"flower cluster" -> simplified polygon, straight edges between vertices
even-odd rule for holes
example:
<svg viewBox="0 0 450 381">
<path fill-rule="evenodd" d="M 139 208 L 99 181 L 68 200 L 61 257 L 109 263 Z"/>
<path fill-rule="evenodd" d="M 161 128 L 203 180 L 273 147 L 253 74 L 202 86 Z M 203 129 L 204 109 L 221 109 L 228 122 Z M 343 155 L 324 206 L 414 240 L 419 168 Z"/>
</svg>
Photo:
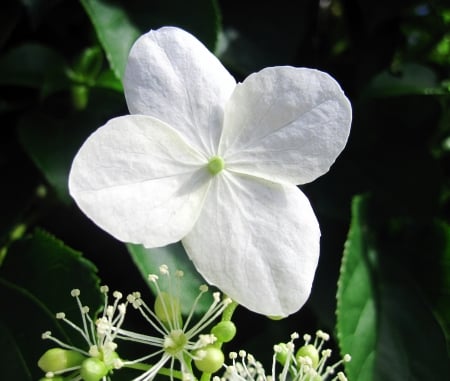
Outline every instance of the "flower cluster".
<svg viewBox="0 0 450 381">
<path fill-rule="evenodd" d="M 149 275 L 149 280 L 156 290 L 155 304 L 152 309 L 142 298 L 139 292 L 132 293 L 122 303 L 122 294 L 117 291 L 113 292 L 114 302 L 110 304 L 108 298 L 108 287 L 102 286 L 101 291 L 104 295 L 104 304 L 101 315 L 95 320 L 89 314 L 89 308 L 81 303 L 79 290 L 73 290 L 71 294 L 76 299 L 81 315 L 81 327 L 68 319 L 64 313 L 57 313 L 56 317 L 64 322 L 81 335 L 87 345 L 82 349 L 59 340 L 48 331 L 43 334 L 43 338 L 53 341 L 58 346 L 48 350 L 38 361 L 38 366 L 46 373 L 44 379 L 56 381 L 61 379 L 74 381 L 79 380 L 91 381 L 108 380 L 115 371 L 125 367 L 141 371 L 134 381 L 149 381 L 154 379 L 157 374 L 165 374 L 171 378 L 186 379 L 194 379 L 193 363 L 197 371 L 210 374 L 220 369 L 224 363 L 224 355 L 221 349 L 222 343 L 232 340 L 236 332 L 236 328 L 230 319 L 236 304 L 226 297 L 222 297 L 218 291 L 212 294 L 212 302 L 208 310 L 196 321 L 194 317 L 198 303 L 208 292 L 208 287 L 204 285 L 200 286 L 200 291 L 186 319 L 182 318 L 179 294 L 179 283 L 184 274 L 180 271 L 175 272 L 176 287 L 172 284 L 173 280 L 167 266 L 163 264 L 160 268 L 160 275 L 168 278 L 168 291 L 161 291 L 156 274 Z M 126 312 L 130 307 L 138 310 L 155 332 L 155 336 L 134 332 L 123 328 Z M 123 359 L 118 353 L 118 340 L 129 341 L 151 347 L 143 350 L 148 353 L 134 360 Z M 212 324 L 222 316 L 222 321 Z"/>
<path fill-rule="evenodd" d="M 333 377 L 330 381 L 348 381 L 343 371 L 335 372 L 336 368 L 344 362 L 352 360 L 349 354 L 344 355 L 342 359 L 331 365 L 327 365 L 327 361 L 331 356 L 331 349 L 323 349 L 323 345 L 329 338 L 328 334 L 319 330 L 316 333 L 315 341 L 311 344 L 311 337 L 308 333 L 303 336 L 304 340 L 304 344 L 296 352 L 294 341 L 300 336 L 296 333 L 292 333 L 290 342 L 278 344 L 274 346 L 273 362 L 271 371 L 268 375 L 262 364 L 251 355 L 242 350 L 238 353 L 234 352 L 230 353 L 230 358 L 233 364 L 226 367 L 226 370 L 222 378 L 216 377 L 216 381 L 323 381 L 328 380 Z"/>
<path fill-rule="evenodd" d="M 212 374 L 225 369 L 222 378 L 215 376 L 215 381 L 323 381 L 333 377 L 330 381 L 347 381 L 342 371 L 335 373 L 336 368 L 344 362 L 350 361 L 350 356 L 346 355 L 339 361 L 331 365 L 326 364 L 331 356 L 331 350 L 323 348 L 330 335 L 318 330 L 313 341 L 310 335 L 304 335 L 304 344 L 296 350 L 294 342 L 299 337 L 297 333 L 292 334 L 289 342 L 275 345 L 271 372 L 268 376 L 261 364 L 244 351 L 230 353 L 231 365 L 226 365 L 222 345 L 232 340 L 236 333 L 236 327 L 231 319 L 237 303 L 217 292 L 211 294 L 205 285 L 200 286 L 199 293 L 186 315 L 182 315 L 180 293 L 183 271 L 177 271 L 172 275 L 167 266 L 161 265 L 158 274 L 151 274 L 148 278 L 156 294 L 154 306 L 150 307 L 143 299 L 139 292 L 133 292 L 124 299 L 121 293 L 116 291 L 112 293 L 114 299 L 110 304 L 108 287 L 102 285 L 101 290 L 104 296 L 104 305 L 98 317 L 94 320 L 89 314 L 89 308 L 81 303 L 79 290 L 73 290 L 71 294 L 76 300 L 81 316 L 81 327 L 68 319 L 64 313 L 57 313 L 56 317 L 73 329 L 84 339 L 85 345 L 82 349 L 55 338 L 50 332 L 43 333 L 43 338 L 53 341 L 57 346 L 48 350 L 38 361 L 38 365 L 45 373 L 44 381 L 108 381 L 115 372 L 127 367 L 138 373 L 132 381 L 151 381 L 158 375 L 181 380 L 196 380 L 201 372 L 201 380 L 209 380 Z M 126 314 L 129 309 L 138 311 L 155 334 L 150 335 L 128 330 L 123 327 Z M 135 342 L 145 354 L 131 360 L 119 356 L 119 341 Z M 200 300 L 208 296 L 213 300 L 204 314 L 195 319 L 195 314 Z M 160 285 L 164 276 L 164 290 Z"/>
<path fill-rule="evenodd" d="M 234 308 L 232 300 L 226 297 L 222 298 L 219 292 L 213 293 L 213 301 L 206 313 L 197 321 L 193 323 L 193 318 L 197 304 L 204 294 L 208 292 L 208 287 L 204 285 L 200 286 L 200 291 L 186 319 L 182 318 L 180 300 L 176 293 L 177 287 L 173 287 L 168 267 L 164 265 L 160 267 L 160 274 L 169 278 L 169 292 L 161 291 L 158 283 L 159 277 L 155 274 L 149 275 L 149 280 L 154 287 L 157 294 L 154 309 L 150 308 L 141 297 L 140 293 L 136 292 L 128 296 L 128 301 L 145 319 L 159 335 L 155 336 L 145 335 L 122 329 L 118 329 L 122 338 L 150 346 L 156 350 L 149 354 L 133 361 L 128 361 L 126 365 L 131 365 L 159 357 L 152 367 L 134 380 L 139 381 L 145 381 L 152 380 L 168 362 L 173 375 L 176 362 L 180 367 L 179 373 L 183 379 L 192 379 L 192 360 L 198 370 L 205 373 L 213 373 L 220 369 L 224 362 L 224 356 L 220 348 L 221 344 L 230 340 L 234 337 L 235 329 L 234 324 L 230 321 L 223 321 L 214 326 L 212 330 L 208 332 L 209 326 L 222 315 L 227 308 Z M 225 324 L 231 327 L 232 334 L 227 336 L 220 335 L 220 327 Z M 184 274 L 180 271 L 175 272 L 175 281 L 179 280 Z"/>
<path fill-rule="evenodd" d="M 50 349 L 42 356 L 38 362 L 39 367 L 46 373 L 45 379 L 54 379 L 61 375 L 68 375 L 70 380 L 82 379 L 88 381 L 100 380 L 105 377 L 115 369 L 119 369 L 124 365 L 116 353 L 117 345 L 116 340 L 118 331 L 124 320 L 126 309 L 126 303 L 120 303 L 123 295 L 117 291 L 113 293 L 114 302 L 109 305 L 108 287 L 103 285 L 100 289 L 104 296 L 104 304 L 101 315 L 95 322 L 89 314 L 89 307 L 83 306 L 80 297 L 80 290 L 76 289 L 72 290 L 71 294 L 76 300 L 80 312 L 82 323 L 81 327 L 69 320 L 63 312 L 56 313 L 56 318 L 62 321 L 80 334 L 86 343 L 86 348 L 79 348 L 64 342 L 53 336 L 50 331 L 43 333 L 42 338 L 53 341 L 58 347 Z"/>
</svg>

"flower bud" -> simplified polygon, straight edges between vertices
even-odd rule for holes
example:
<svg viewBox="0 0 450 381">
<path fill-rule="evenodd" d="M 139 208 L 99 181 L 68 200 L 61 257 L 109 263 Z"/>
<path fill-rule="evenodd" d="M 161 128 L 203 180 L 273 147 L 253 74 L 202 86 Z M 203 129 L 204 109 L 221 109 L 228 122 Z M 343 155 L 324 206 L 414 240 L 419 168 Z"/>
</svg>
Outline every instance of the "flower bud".
<svg viewBox="0 0 450 381">
<path fill-rule="evenodd" d="M 219 348 L 212 346 L 207 346 L 197 351 L 196 354 L 197 359 L 194 360 L 195 365 L 200 372 L 209 373 L 213 373 L 220 369 L 224 363 L 224 356 L 223 352 Z"/>
<path fill-rule="evenodd" d="M 298 357 L 302 357 L 309 358 L 311 361 L 311 368 L 316 369 L 319 363 L 319 359 L 320 359 L 319 353 L 317 349 L 314 345 L 310 344 L 306 344 L 308 345 L 305 345 L 300 348 L 299 349 L 296 354 L 296 359 L 300 358 Z"/>
<path fill-rule="evenodd" d="M 80 372 L 81 376 L 84 381 L 99 381 L 108 374 L 108 369 L 104 362 L 97 358 L 90 357 L 84 360 L 81 366 Z"/>
<path fill-rule="evenodd" d="M 179 299 L 173 296 L 166 292 L 160 292 L 156 298 L 154 306 L 154 311 L 157 317 L 165 324 L 176 322 L 178 321 L 180 323 L 182 322 L 180 302 Z"/>
<path fill-rule="evenodd" d="M 216 337 L 218 341 L 224 343 L 228 342 L 232 340 L 236 334 L 236 328 L 235 324 L 231 321 L 221 321 L 212 328 L 211 333 Z"/>
<path fill-rule="evenodd" d="M 275 353 L 276 351 L 276 359 L 280 364 L 284 366 L 288 357 L 289 353 L 289 349 L 287 347 L 286 343 L 280 343 L 273 348 L 276 348 Z"/>
<path fill-rule="evenodd" d="M 84 110 L 86 107 L 88 103 L 89 95 L 89 89 L 86 85 L 82 84 L 75 84 L 71 86 L 71 91 L 72 103 L 73 105 L 76 110 Z"/>
<path fill-rule="evenodd" d="M 38 361 L 39 368 L 45 372 L 55 372 L 59 371 L 76 366 L 81 364 L 85 358 L 81 353 L 72 350 L 68 350 L 61 348 L 53 348 L 46 351 L 41 357 Z"/>
</svg>

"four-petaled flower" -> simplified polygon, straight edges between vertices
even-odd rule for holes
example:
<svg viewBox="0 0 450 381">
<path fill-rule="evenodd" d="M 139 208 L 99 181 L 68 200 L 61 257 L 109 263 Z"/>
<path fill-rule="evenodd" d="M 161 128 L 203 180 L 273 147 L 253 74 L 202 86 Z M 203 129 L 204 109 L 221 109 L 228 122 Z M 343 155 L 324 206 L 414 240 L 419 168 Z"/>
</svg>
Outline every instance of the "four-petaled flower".
<svg viewBox="0 0 450 381">
<path fill-rule="evenodd" d="M 212 53 L 189 33 L 174 27 L 165 27 L 141 36 L 131 50 L 124 79 L 125 96 L 131 114 L 110 120 L 90 136 L 81 148 L 73 162 L 69 183 L 70 192 L 81 209 L 99 226 L 120 240 L 150 247 L 159 247 L 181 240 L 189 256 L 206 281 L 217 286 L 228 296 L 251 310 L 268 315 L 285 316 L 297 311 L 308 298 L 318 259 L 320 232 L 316 218 L 308 200 L 296 185 L 310 182 L 325 173 L 345 146 L 349 133 L 351 118 L 351 106 L 338 84 L 327 74 L 316 70 L 284 66 L 267 68 L 250 76 L 238 84 Z"/>
</svg>

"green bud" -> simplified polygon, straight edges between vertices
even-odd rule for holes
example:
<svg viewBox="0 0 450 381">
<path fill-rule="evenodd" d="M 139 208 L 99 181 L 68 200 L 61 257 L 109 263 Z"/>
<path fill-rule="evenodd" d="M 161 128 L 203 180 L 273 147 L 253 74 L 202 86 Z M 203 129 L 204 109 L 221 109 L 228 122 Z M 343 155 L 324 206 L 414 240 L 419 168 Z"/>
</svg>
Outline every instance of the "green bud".
<svg viewBox="0 0 450 381">
<path fill-rule="evenodd" d="M 316 369 L 319 363 L 319 359 L 320 359 L 319 353 L 317 349 L 314 345 L 310 344 L 308 344 L 303 346 L 297 351 L 296 356 L 297 360 L 300 357 L 307 357 L 311 359 L 312 365 L 313 368 Z"/>
<path fill-rule="evenodd" d="M 288 355 L 289 351 L 287 347 L 286 343 L 279 343 L 278 345 L 278 349 L 276 353 L 276 359 L 283 367 L 286 362 Z"/>
<path fill-rule="evenodd" d="M 39 380 L 40 381 L 64 381 L 64 377 L 60 376 L 53 376 L 55 377 L 47 378 L 49 377 L 44 377 Z"/>
<path fill-rule="evenodd" d="M 81 366 L 80 372 L 81 376 L 84 381 L 99 381 L 108 374 L 108 369 L 104 362 L 97 358 L 90 357 L 84 360 Z"/>
<path fill-rule="evenodd" d="M 199 357 L 199 359 L 194 360 L 195 365 L 199 371 L 206 373 L 213 373 L 220 369 L 223 365 L 225 360 L 223 352 L 219 348 L 212 346 L 207 346 L 197 351 L 195 355 Z"/>
<path fill-rule="evenodd" d="M 237 329 L 236 328 L 235 324 L 231 321 L 221 321 L 212 328 L 211 333 L 216 337 L 219 342 L 225 343 L 230 341 L 235 337 Z"/>
<path fill-rule="evenodd" d="M 89 95 L 89 89 L 86 85 L 82 84 L 75 84 L 71 86 L 71 91 L 72 103 L 75 109 L 80 111 L 85 109 L 88 103 Z"/>
<path fill-rule="evenodd" d="M 55 372 L 59 371 L 76 366 L 81 364 L 85 358 L 81 353 L 72 350 L 68 350 L 61 348 L 53 348 L 46 351 L 41 357 L 38 361 L 39 368 L 45 372 Z"/>
<path fill-rule="evenodd" d="M 172 323 L 178 321 L 182 326 L 181 308 L 179 299 L 173 296 L 166 292 L 161 292 L 156 298 L 154 306 L 154 311 L 157 317 L 165 324 L 172 322 Z"/>
</svg>

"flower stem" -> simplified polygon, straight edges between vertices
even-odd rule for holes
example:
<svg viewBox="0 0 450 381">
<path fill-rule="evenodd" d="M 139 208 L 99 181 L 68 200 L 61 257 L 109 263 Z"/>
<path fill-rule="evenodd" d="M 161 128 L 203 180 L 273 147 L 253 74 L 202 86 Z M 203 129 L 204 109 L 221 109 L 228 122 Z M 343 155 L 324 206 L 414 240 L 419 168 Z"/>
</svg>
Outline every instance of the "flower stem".
<svg viewBox="0 0 450 381">
<path fill-rule="evenodd" d="M 234 301 L 232 301 L 225 309 L 222 314 L 222 318 L 221 321 L 231 321 L 232 316 L 234 312 L 238 305 L 238 303 Z"/>
<path fill-rule="evenodd" d="M 166 368 L 162 368 L 158 371 L 158 375 L 159 374 L 175 378 L 181 380 L 183 379 L 182 372 L 171 369 Z M 137 370 L 146 371 L 153 367 L 153 365 L 142 363 L 135 363 L 131 364 L 126 364 L 125 363 L 124 368 L 134 369 Z"/>
<path fill-rule="evenodd" d="M 210 381 L 211 377 L 211 373 L 207 373 L 206 372 L 202 373 L 200 380 L 201 381 Z"/>
</svg>

